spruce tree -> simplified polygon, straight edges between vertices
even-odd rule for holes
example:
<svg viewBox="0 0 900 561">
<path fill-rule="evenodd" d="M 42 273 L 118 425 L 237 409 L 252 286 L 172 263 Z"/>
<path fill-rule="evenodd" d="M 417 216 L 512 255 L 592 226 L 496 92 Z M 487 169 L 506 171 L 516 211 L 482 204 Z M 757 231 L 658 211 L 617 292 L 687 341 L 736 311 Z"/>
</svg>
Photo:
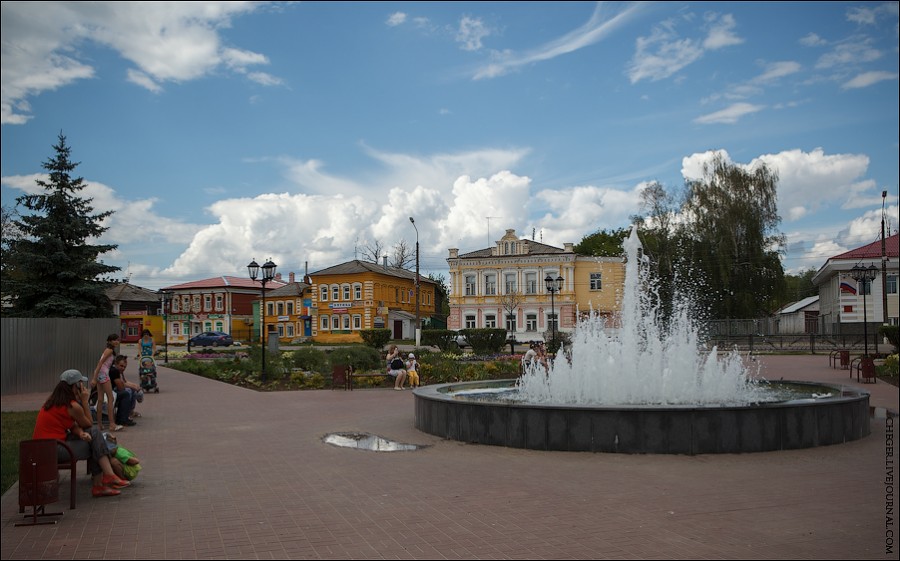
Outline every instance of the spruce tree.
<svg viewBox="0 0 900 561">
<path fill-rule="evenodd" d="M 70 160 L 71 150 L 64 135 L 60 132 L 54 156 L 42 164 L 49 176 L 47 180 L 39 179 L 35 182 L 45 193 L 19 196 L 15 201 L 24 209 L 15 224 L 23 235 L 11 243 L 5 256 L 10 260 L 3 288 L 11 297 L 12 315 L 20 317 L 78 317 L 85 318 L 112 317 L 112 307 L 104 291 L 109 284 L 101 278 L 120 269 L 97 260 L 99 256 L 115 249 L 116 245 L 90 245 L 88 241 L 97 239 L 107 228 L 101 225 L 103 220 L 111 215 L 112 211 L 95 214 L 90 200 L 79 196 L 85 185 L 82 177 L 73 178 L 72 173 L 79 164 Z"/>
</svg>

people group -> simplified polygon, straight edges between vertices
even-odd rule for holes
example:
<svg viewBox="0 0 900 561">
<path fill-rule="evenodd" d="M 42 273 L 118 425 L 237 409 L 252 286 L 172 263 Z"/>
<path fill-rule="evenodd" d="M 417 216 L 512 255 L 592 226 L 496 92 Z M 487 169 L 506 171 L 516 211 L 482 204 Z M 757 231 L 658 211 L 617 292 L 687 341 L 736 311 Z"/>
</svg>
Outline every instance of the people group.
<svg viewBox="0 0 900 561">
<path fill-rule="evenodd" d="M 74 368 L 60 374 L 60 380 L 39 411 L 32 438 L 37 439 L 54 439 L 66 442 L 77 460 L 86 460 L 92 479 L 92 497 L 116 496 L 128 487 L 141 468 L 140 461 L 132 452 L 119 445 L 113 432 L 136 425 L 132 418 L 140 415 L 135 410 L 135 404 L 143 399 L 140 387 L 126 379 L 127 357 L 116 352 L 119 344 L 119 335 L 111 334 L 90 379 Z M 70 459 L 69 452 L 64 446 L 58 446 L 58 460 L 64 462 Z M 91 407 L 92 388 L 96 391 L 97 399 L 95 412 Z M 111 432 L 104 431 L 104 413 L 107 427 Z"/>
</svg>

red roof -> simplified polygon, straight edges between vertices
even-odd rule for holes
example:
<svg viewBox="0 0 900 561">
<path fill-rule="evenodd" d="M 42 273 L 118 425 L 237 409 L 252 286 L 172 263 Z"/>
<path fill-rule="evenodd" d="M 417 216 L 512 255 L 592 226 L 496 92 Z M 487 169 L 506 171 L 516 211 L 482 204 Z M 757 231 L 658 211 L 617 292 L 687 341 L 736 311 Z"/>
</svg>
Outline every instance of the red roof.
<svg viewBox="0 0 900 561">
<path fill-rule="evenodd" d="M 260 281 L 253 281 L 246 277 L 220 276 L 171 286 L 163 288 L 162 290 L 178 290 L 208 288 L 243 288 L 258 289 L 262 287 Z M 275 289 L 284 286 L 284 282 L 274 280 L 267 283 L 267 288 Z"/>
<path fill-rule="evenodd" d="M 838 259 L 847 260 L 874 259 L 880 259 L 882 254 L 881 245 L 881 239 L 869 244 L 829 258 L 834 261 Z M 900 240 L 900 234 L 896 234 L 885 238 L 885 255 L 888 257 L 896 257 L 900 256 L 900 243 L 897 242 Z"/>
</svg>

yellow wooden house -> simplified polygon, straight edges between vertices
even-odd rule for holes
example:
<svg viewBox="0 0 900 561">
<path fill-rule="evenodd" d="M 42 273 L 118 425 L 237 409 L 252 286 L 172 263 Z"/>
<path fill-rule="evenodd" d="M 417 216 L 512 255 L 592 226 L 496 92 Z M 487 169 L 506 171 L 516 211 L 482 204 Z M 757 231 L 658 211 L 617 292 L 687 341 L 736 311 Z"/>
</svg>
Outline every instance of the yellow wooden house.
<svg viewBox="0 0 900 561">
<path fill-rule="evenodd" d="M 355 260 L 324 269 L 310 274 L 311 293 L 312 339 L 320 343 L 362 342 L 360 331 L 365 329 L 386 328 L 391 330 L 393 339 L 415 339 L 416 316 L 415 312 L 416 274 L 408 270 L 370 262 Z M 435 313 L 436 301 L 436 282 L 420 275 L 419 280 L 420 303 L 419 316 L 423 325 Z"/>
</svg>

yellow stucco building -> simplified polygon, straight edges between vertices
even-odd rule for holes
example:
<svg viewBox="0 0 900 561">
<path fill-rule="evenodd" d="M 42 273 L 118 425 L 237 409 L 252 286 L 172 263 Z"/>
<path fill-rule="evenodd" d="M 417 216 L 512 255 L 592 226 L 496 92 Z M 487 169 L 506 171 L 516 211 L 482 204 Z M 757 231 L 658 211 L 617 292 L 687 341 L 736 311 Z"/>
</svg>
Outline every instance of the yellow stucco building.
<svg viewBox="0 0 900 561">
<path fill-rule="evenodd" d="M 555 310 L 558 331 L 565 332 L 574 330 L 578 312 L 587 313 L 590 309 L 611 317 L 620 309 L 619 298 L 624 279 L 624 267 L 622 258 L 604 258 L 575 255 L 572 242 L 561 248 L 518 237 L 513 229 L 508 229 L 503 237 L 491 247 L 462 254 L 455 247 L 449 250 L 448 264 L 450 269 L 450 312 L 447 328 L 455 330 L 470 328 L 505 328 L 519 341 L 540 340 L 552 327 L 552 317 Z M 559 289 L 552 297 L 545 284 L 546 277 L 554 278 L 563 277 Z"/>
</svg>

